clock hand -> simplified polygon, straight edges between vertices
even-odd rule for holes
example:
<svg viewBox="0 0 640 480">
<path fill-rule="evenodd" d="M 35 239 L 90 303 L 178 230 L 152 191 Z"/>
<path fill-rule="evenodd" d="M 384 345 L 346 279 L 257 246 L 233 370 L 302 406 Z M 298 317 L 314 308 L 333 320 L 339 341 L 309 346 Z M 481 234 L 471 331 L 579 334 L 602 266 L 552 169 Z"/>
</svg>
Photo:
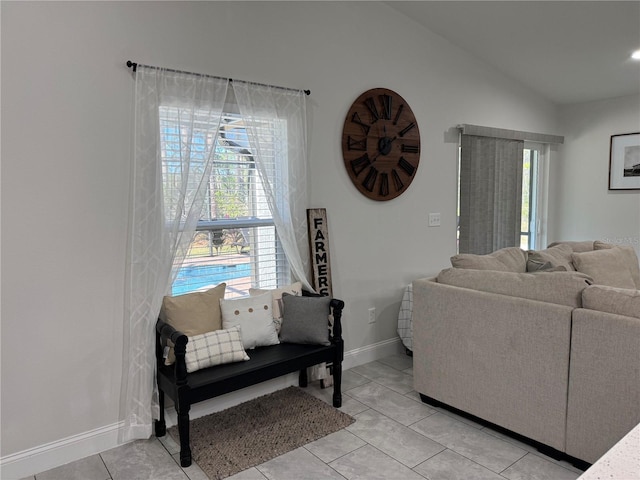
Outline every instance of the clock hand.
<svg viewBox="0 0 640 480">
<path fill-rule="evenodd" d="M 391 139 L 385 137 L 381 138 L 379 142 L 378 148 L 378 152 L 372 158 L 369 163 L 373 164 L 377 160 L 378 156 L 382 154 L 385 155 L 389 154 L 391 149 L 391 144 L 399 137 L 395 136 Z"/>
</svg>

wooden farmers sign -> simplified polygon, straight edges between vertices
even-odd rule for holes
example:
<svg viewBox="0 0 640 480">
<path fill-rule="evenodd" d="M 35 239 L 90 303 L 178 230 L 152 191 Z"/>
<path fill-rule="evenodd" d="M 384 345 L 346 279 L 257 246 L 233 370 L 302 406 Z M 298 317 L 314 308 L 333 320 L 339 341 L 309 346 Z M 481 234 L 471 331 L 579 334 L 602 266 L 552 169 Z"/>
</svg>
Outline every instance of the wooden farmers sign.
<svg viewBox="0 0 640 480">
<path fill-rule="evenodd" d="M 317 293 L 332 297 L 331 269 L 330 262 L 328 228 L 326 209 L 322 208 L 316 209 L 307 209 L 307 215 L 309 234 L 310 250 L 311 262 L 313 274 L 313 286 Z"/>
</svg>

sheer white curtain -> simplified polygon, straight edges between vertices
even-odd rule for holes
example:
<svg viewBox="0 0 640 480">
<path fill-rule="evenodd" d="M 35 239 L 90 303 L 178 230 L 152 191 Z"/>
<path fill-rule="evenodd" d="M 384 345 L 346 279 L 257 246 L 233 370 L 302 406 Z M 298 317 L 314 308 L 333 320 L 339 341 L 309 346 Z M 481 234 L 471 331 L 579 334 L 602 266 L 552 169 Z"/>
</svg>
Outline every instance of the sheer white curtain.
<svg viewBox="0 0 640 480">
<path fill-rule="evenodd" d="M 155 379 L 155 325 L 164 296 L 169 292 L 174 277 L 186 254 L 202 209 L 204 194 L 214 152 L 214 146 L 228 86 L 229 80 L 171 71 L 138 65 L 136 74 L 134 154 L 131 188 L 129 237 L 125 302 L 123 369 L 121 404 L 121 418 L 124 422 L 122 441 L 149 437 L 152 433 L 152 420 L 158 416 L 157 390 Z"/>
<path fill-rule="evenodd" d="M 304 92 L 234 80 L 232 84 L 237 104 L 246 126 L 251 150 L 259 172 L 279 238 L 295 279 L 301 282 L 305 289 L 314 290 L 308 282 L 310 267 L 306 210 L 308 202 L 307 179 L 306 96 Z M 267 168 L 266 155 L 271 153 L 266 151 L 271 142 L 263 142 L 261 123 L 275 119 L 282 120 L 286 128 L 284 136 L 276 146 L 275 157 L 276 169 Z"/>
</svg>

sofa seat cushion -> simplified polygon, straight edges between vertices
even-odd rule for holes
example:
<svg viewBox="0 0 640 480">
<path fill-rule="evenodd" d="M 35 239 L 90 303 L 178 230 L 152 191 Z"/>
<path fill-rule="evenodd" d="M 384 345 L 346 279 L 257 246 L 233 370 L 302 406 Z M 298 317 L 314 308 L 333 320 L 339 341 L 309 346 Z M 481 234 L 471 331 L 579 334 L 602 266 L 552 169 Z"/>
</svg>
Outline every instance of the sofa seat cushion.
<svg viewBox="0 0 640 480">
<path fill-rule="evenodd" d="M 487 271 L 467 269 L 450 268 L 440 271 L 436 282 L 454 286 L 492 293 L 505 295 L 569 306 L 576 308 L 582 306 L 582 290 L 593 282 L 588 276 L 577 272 L 557 272 L 523 273 Z"/>
<path fill-rule="evenodd" d="M 554 268 L 554 269 L 562 267 L 567 271 L 576 271 L 571 259 L 573 251 L 572 247 L 566 244 L 561 244 L 539 251 L 532 250 L 528 252 L 527 259 L 527 271 L 532 272 Z"/>
<path fill-rule="evenodd" d="M 572 259 L 577 271 L 584 273 L 592 277 L 595 284 L 621 288 L 635 289 L 636 285 L 631 273 L 630 265 L 626 254 L 621 248 L 612 248 L 576 253 L 572 253 Z"/>
<path fill-rule="evenodd" d="M 527 255 L 525 251 L 517 247 L 507 247 L 486 255 L 468 254 L 464 253 L 455 255 L 450 258 L 452 267 L 465 269 L 486 270 L 513 272 L 526 272 L 527 259 Z"/>
<path fill-rule="evenodd" d="M 582 296 L 583 307 L 588 309 L 611 313 L 631 317 L 640 318 L 640 290 L 630 289 L 625 289 L 600 285 L 592 285 L 584 289 Z"/>
</svg>

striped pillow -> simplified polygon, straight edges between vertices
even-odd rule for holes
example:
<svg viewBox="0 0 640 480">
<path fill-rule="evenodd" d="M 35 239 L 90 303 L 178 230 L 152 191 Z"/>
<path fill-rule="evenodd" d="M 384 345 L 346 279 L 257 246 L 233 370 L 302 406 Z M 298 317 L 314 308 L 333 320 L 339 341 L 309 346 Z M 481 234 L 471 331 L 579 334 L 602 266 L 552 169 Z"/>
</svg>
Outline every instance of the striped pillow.
<svg viewBox="0 0 640 480">
<path fill-rule="evenodd" d="M 185 357 L 187 372 L 189 373 L 212 366 L 222 364 L 249 360 L 242 343 L 240 327 L 236 326 L 226 330 L 217 330 L 190 337 L 186 347 L 186 353 Z"/>
</svg>

